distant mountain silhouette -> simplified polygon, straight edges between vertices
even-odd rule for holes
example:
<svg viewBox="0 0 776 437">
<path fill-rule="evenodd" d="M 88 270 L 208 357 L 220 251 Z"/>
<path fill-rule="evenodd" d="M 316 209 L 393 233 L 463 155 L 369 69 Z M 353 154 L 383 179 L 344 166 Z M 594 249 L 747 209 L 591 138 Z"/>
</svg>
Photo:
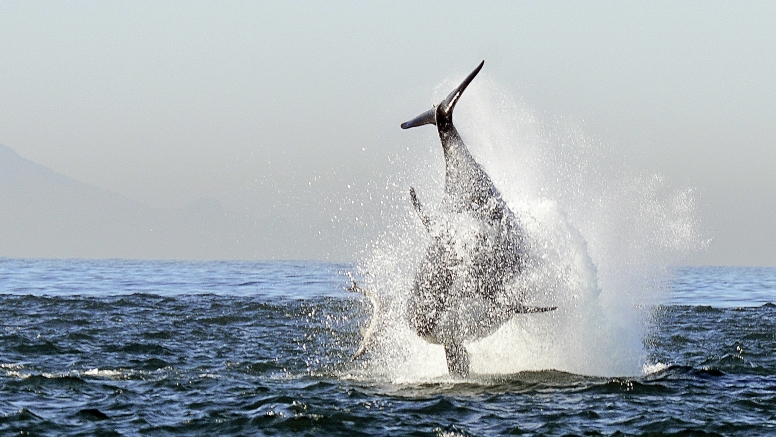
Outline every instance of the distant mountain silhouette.
<svg viewBox="0 0 776 437">
<path fill-rule="evenodd" d="M 23 158 L 6 146 L 0 145 L 0 257 L 103 258 L 184 259 L 251 259 L 260 257 L 267 245 L 256 233 L 257 225 L 254 221 L 227 211 L 214 199 L 201 199 L 179 209 L 157 209 L 140 204 L 118 194 L 83 183 L 57 173 L 46 167 Z"/>
</svg>

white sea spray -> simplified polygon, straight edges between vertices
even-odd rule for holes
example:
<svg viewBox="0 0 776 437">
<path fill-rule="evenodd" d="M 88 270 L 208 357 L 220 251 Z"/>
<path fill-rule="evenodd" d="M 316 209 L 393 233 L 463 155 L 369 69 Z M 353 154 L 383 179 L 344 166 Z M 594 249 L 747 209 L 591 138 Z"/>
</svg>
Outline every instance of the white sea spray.
<svg viewBox="0 0 776 437">
<path fill-rule="evenodd" d="M 638 375 L 644 371 L 645 308 L 661 301 L 663 279 L 669 267 L 705 244 L 699 236 L 692 189 L 672 189 L 664 177 L 629 167 L 613 147 L 585 135 L 580 128 L 560 120 L 540 121 L 535 112 L 512 97 L 503 87 L 482 77 L 469 88 L 456 111 L 455 122 L 473 156 L 481 164 L 521 222 L 529 238 L 530 263 L 508 291 L 527 305 L 559 307 L 552 313 L 518 315 L 489 337 L 468 344 L 474 374 L 506 374 L 529 370 L 552 369 L 587 375 L 615 376 Z M 384 377 L 399 383 L 447 376 L 443 347 L 421 341 L 407 325 L 405 311 L 415 272 L 429 239 L 418 217 L 411 211 L 407 183 L 414 183 L 423 204 L 432 211 L 440 201 L 444 179 L 442 151 L 436 140 L 429 153 L 422 152 L 429 146 L 416 143 L 418 162 L 397 158 L 397 176 L 386 184 L 391 196 L 381 235 L 370 243 L 356 269 L 362 283 L 382 300 L 370 352 L 362 364 L 367 375 Z M 449 81 L 438 87 L 436 102 L 457 82 Z"/>
</svg>

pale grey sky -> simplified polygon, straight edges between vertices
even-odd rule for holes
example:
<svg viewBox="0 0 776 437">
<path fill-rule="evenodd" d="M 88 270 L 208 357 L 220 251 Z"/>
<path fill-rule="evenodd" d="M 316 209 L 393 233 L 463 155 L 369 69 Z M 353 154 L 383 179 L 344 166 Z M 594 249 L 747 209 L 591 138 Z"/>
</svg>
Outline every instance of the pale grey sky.
<svg viewBox="0 0 776 437">
<path fill-rule="evenodd" d="M 712 245 L 688 263 L 776 266 L 776 27 L 776 4 L 769 2 L 185 2 L 4 2 L 0 2 L 0 142 L 25 157 L 67 176 L 118 193 L 145 205 L 178 208 L 204 196 L 217 199 L 226 209 L 255 217 L 282 216 L 297 237 L 278 253 L 262 252 L 256 256 L 344 259 L 369 236 L 340 243 L 350 230 L 337 214 L 357 214 L 364 194 L 348 194 L 357 187 L 381 186 L 399 163 L 410 161 L 418 138 L 398 129 L 398 124 L 430 107 L 434 88 L 449 78 L 460 78 L 485 58 L 484 79 L 498 83 L 542 117 L 566 120 L 592 138 L 601 139 L 641 171 L 663 173 L 673 187 L 696 187 L 699 220 Z"/>
</svg>

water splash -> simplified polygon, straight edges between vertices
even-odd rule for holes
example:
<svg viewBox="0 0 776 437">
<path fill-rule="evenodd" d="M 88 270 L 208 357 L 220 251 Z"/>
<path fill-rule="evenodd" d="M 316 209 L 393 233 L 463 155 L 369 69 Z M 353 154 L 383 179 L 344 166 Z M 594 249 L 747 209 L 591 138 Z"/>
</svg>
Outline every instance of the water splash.
<svg viewBox="0 0 776 437">
<path fill-rule="evenodd" d="M 474 374 L 506 374 L 529 370 L 552 369 L 586 375 L 614 376 L 635 375 L 643 372 L 646 358 L 643 345 L 646 307 L 659 301 L 666 268 L 704 245 L 699 237 L 692 190 L 673 190 L 661 176 L 644 174 L 626 166 L 611 147 L 587 137 L 577 128 L 560 122 L 541 122 L 532 110 L 517 101 L 497 83 L 479 79 L 470 88 L 456 113 L 456 125 L 475 159 L 484 167 L 528 233 L 531 258 L 529 265 L 511 289 L 526 305 L 557 306 L 555 313 L 518 315 L 488 338 L 467 344 Z M 444 164 L 439 143 L 433 135 L 433 154 L 413 154 L 414 163 L 402 167 L 401 174 L 387 184 L 391 192 L 384 230 L 360 260 L 357 270 L 363 285 L 380 301 L 370 351 L 361 365 L 366 374 L 399 382 L 406 382 L 448 377 L 443 347 L 424 342 L 408 327 L 404 311 L 416 269 L 429 240 L 418 217 L 409 209 L 408 181 L 415 185 L 428 208 L 438 205 L 444 183 Z M 448 81 L 438 87 L 433 101 L 439 101 L 458 82 Z M 414 145 L 419 150 L 427 150 L 429 145 Z"/>
</svg>

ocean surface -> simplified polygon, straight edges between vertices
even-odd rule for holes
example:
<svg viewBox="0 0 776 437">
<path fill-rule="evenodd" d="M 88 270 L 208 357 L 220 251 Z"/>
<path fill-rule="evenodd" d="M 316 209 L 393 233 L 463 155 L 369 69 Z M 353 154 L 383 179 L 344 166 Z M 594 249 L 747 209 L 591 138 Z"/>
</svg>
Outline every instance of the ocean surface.
<svg viewBox="0 0 776 437">
<path fill-rule="evenodd" d="M 645 370 L 639 375 L 588 376 L 551 369 L 537 369 L 514 374 L 474 375 L 466 381 L 443 377 L 398 381 L 365 372 L 358 361 L 350 362 L 373 310 L 367 298 L 347 291 L 352 265 L 308 262 L 178 262 L 106 260 L 36 260 L 0 259 L 0 435 L 141 435 L 162 436 L 345 435 L 349 436 L 630 435 L 776 435 L 776 268 L 676 268 L 660 305 L 651 306 L 643 341 Z"/>
</svg>

